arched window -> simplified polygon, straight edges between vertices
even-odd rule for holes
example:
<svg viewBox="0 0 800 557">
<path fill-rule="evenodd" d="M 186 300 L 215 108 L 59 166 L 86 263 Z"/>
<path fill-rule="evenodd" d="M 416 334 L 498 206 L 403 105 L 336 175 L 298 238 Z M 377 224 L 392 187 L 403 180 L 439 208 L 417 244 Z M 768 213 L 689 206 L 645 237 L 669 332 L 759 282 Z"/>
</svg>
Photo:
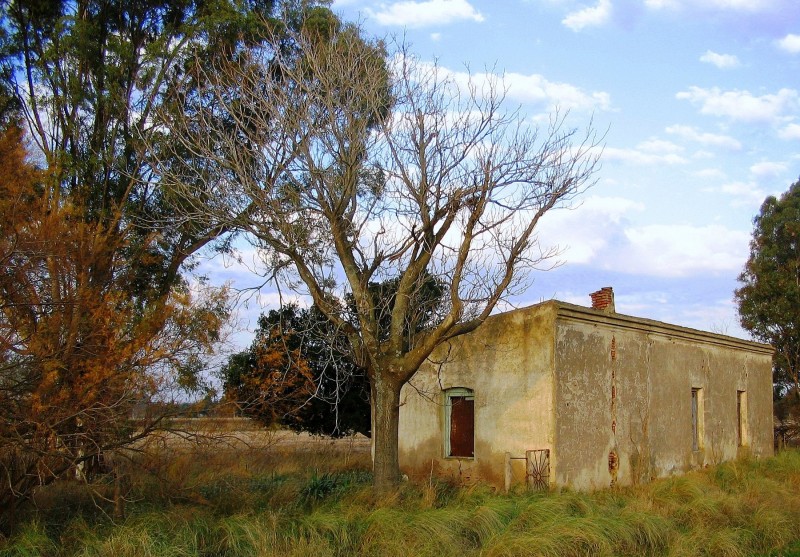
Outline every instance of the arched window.
<svg viewBox="0 0 800 557">
<path fill-rule="evenodd" d="M 474 391 L 461 387 L 445 390 L 445 457 L 474 458 Z"/>
</svg>

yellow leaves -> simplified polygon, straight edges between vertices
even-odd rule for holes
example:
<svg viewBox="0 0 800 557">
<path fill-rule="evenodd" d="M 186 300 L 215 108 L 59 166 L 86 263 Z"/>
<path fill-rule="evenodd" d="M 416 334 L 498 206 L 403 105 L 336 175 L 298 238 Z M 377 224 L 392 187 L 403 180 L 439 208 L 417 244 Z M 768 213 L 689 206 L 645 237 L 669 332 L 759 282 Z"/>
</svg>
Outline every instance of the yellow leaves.
<svg viewBox="0 0 800 557">
<path fill-rule="evenodd" d="M 294 413 L 317 391 L 313 373 L 307 361 L 303 359 L 299 349 L 290 349 L 293 333 L 282 333 L 274 329 L 267 338 L 263 338 L 253 350 L 253 360 L 249 369 L 243 371 L 233 392 L 225 393 L 228 397 L 235 398 L 248 414 L 256 416 L 262 421 L 271 422 L 279 421 L 285 415 Z"/>
<path fill-rule="evenodd" d="M 93 221 L 90 208 L 81 206 L 80 196 L 60 197 L 59 186 L 45 182 L 49 178 L 25 164 L 20 132 L 0 133 L 0 354 L 4 360 L 0 370 L 0 404 L 10 400 L 15 404 L 0 408 L 0 418 L 13 429 L 48 432 L 40 440 L 15 431 L 16 438 L 45 445 L 27 447 L 34 451 L 68 453 L 68 440 L 77 436 L 96 447 L 125 441 L 118 432 L 125 429 L 135 404 L 150 400 L 166 388 L 173 386 L 189 372 L 197 373 L 199 356 L 211 350 L 228 315 L 228 291 L 203 287 L 167 290 L 163 295 L 155 288 L 142 295 L 130 286 L 142 265 L 161 265 L 157 233 L 141 235 L 129 220 L 112 216 L 103 223 Z M 56 449 L 51 439 L 66 445 Z M 16 441 L 0 438 L 1 443 Z"/>
<path fill-rule="evenodd" d="M 272 399 L 281 400 L 290 398 L 300 400 L 304 399 L 313 394 L 315 388 L 313 375 L 306 361 L 302 359 L 299 350 L 289 351 L 282 350 L 281 345 L 271 344 L 266 346 L 259 347 L 256 351 L 256 366 L 252 374 L 246 377 L 243 382 L 252 392 L 258 393 L 258 397 L 264 400 Z"/>
<path fill-rule="evenodd" d="M 10 207 L 24 205 L 31 185 L 39 179 L 40 173 L 27 160 L 27 154 L 24 147 L 22 130 L 19 126 L 13 125 L 0 134 L 0 181 L 0 208 L 6 213 Z"/>
</svg>

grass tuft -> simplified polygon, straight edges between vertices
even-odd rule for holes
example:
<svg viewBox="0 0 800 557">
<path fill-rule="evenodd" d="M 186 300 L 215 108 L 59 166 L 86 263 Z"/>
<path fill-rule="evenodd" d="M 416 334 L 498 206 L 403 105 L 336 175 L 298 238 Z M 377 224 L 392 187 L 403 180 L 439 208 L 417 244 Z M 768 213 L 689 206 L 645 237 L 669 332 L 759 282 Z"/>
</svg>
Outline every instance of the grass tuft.
<svg viewBox="0 0 800 557">
<path fill-rule="evenodd" d="M 58 545 L 51 539 L 43 525 L 38 520 L 34 520 L 23 525 L 4 545 L 0 545 L 0 556 L 5 557 L 44 557 L 55 554 Z"/>
<path fill-rule="evenodd" d="M 800 532 L 794 527 L 800 520 L 800 451 L 787 451 L 764 461 L 739 461 L 639 486 L 583 494 L 568 490 L 500 495 L 484 485 L 461 488 L 444 481 L 431 480 L 423 484 L 406 483 L 391 491 L 376 493 L 372 488 L 367 458 L 326 456 L 327 463 L 305 451 L 300 453 L 262 454 L 247 451 L 212 457 L 204 467 L 196 465 L 196 454 L 162 454 L 163 462 L 148 460 L 130 474 L 129 518 L 115 523 L 78 484 L 61 485 L 36 497 L 37 508 L 32 508 L 8 538 L 0 538 L 0 556 L 107 557 L 194 556 L 198 557 L 371 556 L 469 557 L 474 556 L 722 556 L 726 557 L 800 555 Z"/>
</svg>

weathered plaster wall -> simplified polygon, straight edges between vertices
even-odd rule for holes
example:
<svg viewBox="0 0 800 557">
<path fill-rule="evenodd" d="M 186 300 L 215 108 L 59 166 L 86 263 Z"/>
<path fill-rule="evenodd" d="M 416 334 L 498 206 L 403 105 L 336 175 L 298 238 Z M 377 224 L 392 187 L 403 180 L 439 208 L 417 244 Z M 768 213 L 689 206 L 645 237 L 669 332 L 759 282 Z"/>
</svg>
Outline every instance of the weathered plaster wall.
<svg viewBox="0 0 800 557">
<path fill-rule="evenodd" d="M 742 341 L 625 316 L 589 314 L 582 308 L 573 310 L 565 306 L 556 327 L 556 430 L 554 479 L 556 484 L 582 489 L 597 489 L 617 483 L 626 485 L 685 471 L 691 468 L 734 458 L 746 452 L 759 456 L 772 454 L 771 360 L 766 348 Z M 691 388 L 701 388 L 703 401 L 703 433 L 700 450 L 692 450 Z M 747 391 L 747 419 L 749 438 L 744 448 L 737 445 L 737 390 Z"/>
<path fill-rule="evenodd" d="M 663 476 L 700 466 L 714 464 L 748 454 L 758 457 L 772 455 L 773 446 L 772 391 L 771 357 L 767 354 L 760 355 L 733 350 L 725 346 L 691 343 L 679 338 L 661 336 L 653 339 L 651 364 L 652 406 L 654 433 L 652 450 L 653 476 Z M 703 407 L 700 446 L 697 451 L 692 451 L 691 392 L 693 388 L 702 389 Z M 745 391 L 747 395 L 747 423 L 748 436 L 743 447 L 738 446 L 737 391 Z M 684 370 L 684 373 L 668 373 L 663 370 Z"/>
<path fill-rule="evenodd" d="M 502 488 L 504 481 L 505 452 L 509 451 L 514 456 L 524 456 L 526 450 L 553 448 L 553 324 L 557 308 L 553 303 L 532 307 L 492 317 L 473 333 L 456 339 L 440 349 L 429 359 L 433 362 L 422 367 L 402 392 L 399 430 L 401 470 L 410 476 L 426 478 L 431 474 L 452 477 L 468 482 L 480 480 Z M 444 433 L 445 429 L 442 390 L 455 387 L 473 389 L 475 400 L 475 458 L 444 458 Z M 515 480 L 524 481 L 523 461 L 515 463 Z"/>
<path fill-rule="evenodd" d="M 551 484 L 583 489 L 605 488 L 613 484 L 628 485 L 749 454 L 758 457 L 772 455 L 772 411 L 771 354 L 767 346 L 713 334 L 558 302 L 549 302 L 490 318 L 481 328 L 440 348 L 401 393 L 400 432 L 400 458 L 402 471 L 415 477 L 444 476 L 467 482 L 481 481 L 503 487 L 505 452 L 521 458 L 528 449 L 551 449 Z M 474 390 L 475 416 L 475 458 L 446 458 L 444 454 L 444 389 L 462 387 Z M 691 393 L 693 387 L 703 389 L 703 432 L 700 450 L 692 450 Z M 737 445 L 737 391 L 747 391 L 748 440 L 743 448 Z M 524 482 L 524 462 L 515 461 L 515 482 Z"/>
</svg>

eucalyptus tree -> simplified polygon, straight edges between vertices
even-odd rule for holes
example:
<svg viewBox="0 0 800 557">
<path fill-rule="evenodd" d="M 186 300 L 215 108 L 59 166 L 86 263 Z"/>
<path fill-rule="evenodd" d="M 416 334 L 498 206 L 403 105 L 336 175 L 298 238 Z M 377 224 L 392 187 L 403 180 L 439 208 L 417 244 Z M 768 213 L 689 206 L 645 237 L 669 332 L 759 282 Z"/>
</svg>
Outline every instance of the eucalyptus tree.
<svg viewBox="0 0 800 557">
<path fill-rule="evenodd" d="M 111 2 L 99 0 L 2 0 L 0 62 L 3 78 L 4 120 L 22 118 L 50 182 L 56 186 L 60 197 L 80 204 L 84 209 L 83 218 L 112 230 L 131 222 L 136 236 L 127 247 L 129 258 L 139 260 L 139 277 L 130 284 L 130 293 L 147 301 L 148 295 L 162 296 L 180 277 L 182 267 L 193 254 L 223 234 L 225 230 L 176 224 L 153 176 L 145 147 L 151 139 L 148 125 L 157 110 L 192 110 L 192 106 L 164 104 L 177 83 L 187 88 L 186 69 L 199 61 L 210 63 L 221 56 L 234 57 L 238 50 L 273 40 L 272 48 L 281 49 L 286 57 L 293 46 L 281 30 L 302 25 L 308 16 L 310 26 L 328 26 L 323 18 L 336 19 L 328 10 L 315 6 L 316 2 L 282 0 L 147 0 L 132 2 Z M 100 263 L 92 271 L 93 280 L 102 282 L 109 271 Z M 147 241 L 157 234 L 158 242 Z"/>
<path fill-rule="evenodd" d="M 297 35 L 298 57 L 285 57 L 271 49 L 251 49 L 235 64 L 196 65 L 204 84 L 205 109 L 189 114 L 164 114 L 160 124 L 177 149 L 190 151 L 205 164 L 159 166 L 160 184 L 172 195 L 185 220 L 202 226 L 231 225 L 247 231 L 274 280 L 310 295 L 317 309 L 349 340 L 355 364 L 365 370 L 370 381 L 375 483 L 381 489 L 398 481 L 398 421 L 401 389 L 438 346 L 479 326 L 504 300 L 527 287 L 529 272 L 555 253 L 537 242 L 537 226 L 547 211 L 569 203 L 591 184 L 599 156 L 599 140 L 590 125 L 583 131 L 567 127 L 563 115 L 553 114 L 548 124 L 538 128 L 520 112 L 504 108 L 504 91 L 501 80 L 474 76 L 464 80 L 440 67 L 417 60 L 401 47 L 390 52 L 382 41 L 366 39 L 356 27 L 342 26 L 325 42 L 309 32 Z M 370 283 L 392 280 L 397 285 L 389 313 L 380 310 L 381 301 L 371 294 Z M 441 304 L 430 308 L 423 290 L 430 275 L 442 285 Z M 349 319 L 343 298 L 351 294 L 357 319 Z M 425 327 L 408 326 L 424 316 Z"/>
<path fill-rule="evenodd" d="M 773 381 L 783 391 L 791 390 L 796 396 L 800 396 L 800 180 L 791 185 L 788 191 L 779 197 L 771 196 L 764 201 L 758 214 L 755 218 L 749 258 L 739 278 L 741 285 L 735 292 L 742 326 L 760 341 L 770 343 L 775 348 Z"/>
<path fill-rule="evenodd" d="M 152 0 L 130 1 L 78 0 L 0 0 L 0 120 L 3 124 L 0 183 L 0 414 L 0 526 L 33 488 L 56 479 L 76 467 L 99 461 L 106 451 L 123 446 L 161 424 L 159 414 L 131 426 L 131 409 L 139 402 L 170 395 L 164 388 L 179 387 L 196 390 L 201 358 L 218 338 L 227 310 L 224 292 L 211 293 L 204 303 L 197 303 L 196 289 L 184 276 L 194 254 L 224 237 L 229 226 L 200 227 L 172 217 L 172 209 L 154 177 L 146 148 L 153 138 L 148 127 L 157 110 L 183 112 L 191 107 L 175 105 L 170 90 L 187 87 L 186 70 L 200 60 L 209 63 L 272 39 L 287 58 L 294 47 L 281 30 L 295 26 L 324 27 L 333 15 L 311 2 L 267 0 Z"/>
</svg>

